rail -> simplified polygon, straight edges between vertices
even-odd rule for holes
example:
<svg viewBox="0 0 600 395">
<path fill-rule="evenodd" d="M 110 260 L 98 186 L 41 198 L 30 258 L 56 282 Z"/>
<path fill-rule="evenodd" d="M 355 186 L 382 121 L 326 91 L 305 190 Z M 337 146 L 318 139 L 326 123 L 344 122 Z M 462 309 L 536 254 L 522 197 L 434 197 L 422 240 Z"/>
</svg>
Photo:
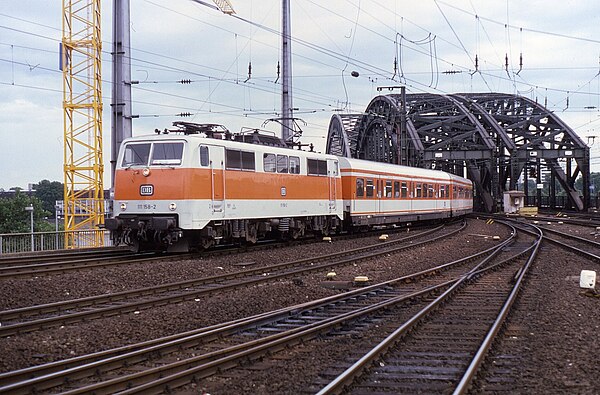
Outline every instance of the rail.
<svg viewBox="0 0 600 395">
<path fill-rule="evenodd" d="M 73 249 L 98 247 L 97 240 L 103 240 L 103 246 L 113 246 L 109 231 L 102 229 L 87 230 L 49 232 L 15 233 L 0 234 L 0 255 L 7 254 L 13 254 L 27 252 L 59 250 L 65 249 L 65 240 L 68 234 L 73 234 L 73 240 L 76 240 Z"/>
</svg>

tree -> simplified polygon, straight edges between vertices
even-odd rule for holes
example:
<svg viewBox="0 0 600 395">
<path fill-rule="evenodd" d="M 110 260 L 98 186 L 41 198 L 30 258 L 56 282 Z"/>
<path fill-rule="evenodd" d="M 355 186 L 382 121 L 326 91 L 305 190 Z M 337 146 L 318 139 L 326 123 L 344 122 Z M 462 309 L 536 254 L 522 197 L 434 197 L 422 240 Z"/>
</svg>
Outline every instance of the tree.
<svg viewBox="0 0 600 395">
<path fill-rule="evenodd" d="M 51 181 L 44 179 L 34 186 L 35 190 L 35 196 L 41 200 L 43 209 L 50 213 L 50 216 L 54 217 L 55 213 L 55 205 L 57 200 L 63 200 L 64 192 L 63 183 L 56 181 Z"/>
<path fill-rule="evenodd" d="M 8 198 L 0 198 L 0 233 L 26 233 L 30 232 L 30 213 L 24 208 L 32 204 L 34 208 L 34 231 L 45 231 L 52 230 L 50 225 L 43 220 L 48 214 L 42 207 L 42 202 L 37 197 L 29 197 L 17 190 L 14 197 Z"/>
<path fill-rule="evenodd" d="M 591 172 L 590 175 L 590 193 L 592 196 L 596 196 L 600 191 L 600 173 L 596 172 Z M 575 182 L 575 189 L 576 189 L 581 192 L 583 191 L 583 179 L 580 175 Z"/>
</svg>

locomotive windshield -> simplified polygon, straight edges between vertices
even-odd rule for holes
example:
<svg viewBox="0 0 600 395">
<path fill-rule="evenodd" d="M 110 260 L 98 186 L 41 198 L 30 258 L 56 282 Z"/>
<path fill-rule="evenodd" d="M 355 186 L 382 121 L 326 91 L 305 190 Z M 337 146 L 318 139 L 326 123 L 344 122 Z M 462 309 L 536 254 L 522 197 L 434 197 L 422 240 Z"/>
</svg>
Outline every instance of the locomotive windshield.
<svg viewBox="0 0 600 395">
<path fill-rule="evenodd" d="M 124 152 L 122 164 L 123 167 L 140 166 L 146 166 L 148 163 L 149 156 L 151 145 L 150 143 L 145 143 L 143 144 L 127 144 Z"/>
<path fill-rule="evenodd" d="M 162 142 L 160 143 L 131 143 L 126 145 L 124 151 L 123 160 L 121 166 L 124 167 L 141 166 L 156 165 L 180 165 L 182 161 L 184 142 Z"/>
<path fill-rule="evenodd" d="M 153 146 L 151 165 L 177 165 L 181 164 L 183 153 L 183 142 L 178 142 L 176 143 L 154 143 Z"/>
</svg>

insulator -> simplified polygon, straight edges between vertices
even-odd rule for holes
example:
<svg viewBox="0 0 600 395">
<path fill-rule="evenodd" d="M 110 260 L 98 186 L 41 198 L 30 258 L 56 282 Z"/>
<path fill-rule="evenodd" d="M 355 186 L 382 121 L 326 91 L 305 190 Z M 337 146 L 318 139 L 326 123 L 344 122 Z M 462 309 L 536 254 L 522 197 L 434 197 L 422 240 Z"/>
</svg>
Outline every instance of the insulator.
<svg viewBox="0 0 600 395">
<path fill-rule="evenodd" d="M 183 113 L 179 113 L 178 116 L 183 117 L 188 117 L 192 115 L 190 112 L 181 112 Z"/>
<path fill-rule="evenodd" d="M 520 67 L 522 70 L 523 62 L 523 56 L 521 52 L 520 54 Z"/>
<path fill-rule="evenodd" d="M 184 84 L 191 84 L 191 80 L 189 79 L 183 79 L 179 81 L 179 83 Z"/>
<path fill-rule="evenodd" d="M 247 82 L 250 78 L 251 79 L 252 68 L 251 63 L 252 62 L 249 62 L 248 69 L 248 76 L 246 80 L 243 82 Z"/>
</svg>

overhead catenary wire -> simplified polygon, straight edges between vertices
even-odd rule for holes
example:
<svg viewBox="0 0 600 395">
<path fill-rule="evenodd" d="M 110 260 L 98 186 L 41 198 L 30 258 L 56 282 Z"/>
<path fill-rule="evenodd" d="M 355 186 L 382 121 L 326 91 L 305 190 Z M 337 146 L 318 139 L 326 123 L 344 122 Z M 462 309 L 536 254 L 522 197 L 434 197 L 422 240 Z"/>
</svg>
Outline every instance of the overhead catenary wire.
<svg viewBox="0 0 600 395">
<path fill-rule="evenodd" d="M 17 32 L 34 36 L 44 39 L 59 42 L 59 40 L 49 37 L 6 26 L 0 25 L 0 28 L 4 28 L 15 31 Z M 188 71 L 171 66 L 167 66 L 154 62 L 132 57 L 131 59 L 139 61 L 144 63 L 151 64 L 161 67 L 165 70 L 178 71 Z M 135 51 L 165 57 L 165 58 L 179 61 L 188 64 L 196 65 L 202 67 L 202 65 L 184 60 L 162 55 L 156 54 L 150 51 L 135 49 Z M 567 89 L 562 89 L 546 87 L 542 85 L 529 83 L 528 85 L 538 88 L 546 88 L 551 91 L 567 93 Z M 579 68 L 563 68 L 567 70 L 580 69 L 590 69 L 586 67 L 581 67 Z M 386 70 L 382 70 L 377 73 L 372 74 L 381 76 L 381 74 Z M 209 77 L 205 74 L 199 73 L 194 73 L 200 76 Z M 546 68 L 549 70 L 558 69 L 562 68 L 551 67 L 553 68 Z M 217 79 L 216 77 L 212 76 L 209 78 Z M 537 70 L 544 69 L 544 68 L 537 68 Z M 419 83 L 417 83 L 416 88 L 418 88 Z M 495 75 L 488 74 L 493 77 Z"/>
<path fill-rule="evenodd" d="M 416 84 L 410 84 L 418 90 L 422 89 L 422 85 L 419 85 L 418 83 Z M 567 90 L 555 89 L 550 89 L 553 91 L 565 91 Z M 539 87 L 539 85 L 533 84 L 529 84 L 530 86 L 534 86 Z M 206 78 L 212 78 L 219 79 L 213 76 L 209 76 Z M 142 62 L 144 62 L 146 60 L 140 59 L 138 59 Z M 372 74 L 375 75 L 379 75 L 381 74 L 375 73 Z M 148 51 L 148 53 L 152 53 L 150 52 Z"/>
<path fill-rule="evenodd" d="M 433 0 L 436 6 L 440 12 L 450 28 L 454 34 L 464 52 L 465 52 L 471 61 L 474 66 L 475 66 L 475 62 L 468 50 L 466 48 L 459 36 L 456 32 L 453 26 L 439 5 L 437 0 Z M 483 76 L 483 74 L 480 74 L 483 81 L 487 87 L 490 92 L 492 92 L 493 91 L 487 81 Z"/>
</svg>

